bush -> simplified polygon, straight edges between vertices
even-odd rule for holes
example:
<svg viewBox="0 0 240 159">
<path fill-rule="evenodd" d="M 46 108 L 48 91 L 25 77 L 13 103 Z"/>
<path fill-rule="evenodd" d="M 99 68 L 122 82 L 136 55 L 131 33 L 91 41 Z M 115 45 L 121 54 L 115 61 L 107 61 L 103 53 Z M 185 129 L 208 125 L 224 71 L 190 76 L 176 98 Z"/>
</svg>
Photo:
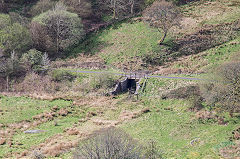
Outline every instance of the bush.
<svg viewBox="0 0 240 159">
<path fill-rule="evenodd" d="M 57 88 L 57 84 L 52 81 L 50 76 L 42 76 L 35 73 L 31 73 L 27 74 L 22 82 L 17 84 L 14 86 L 15 92 L 20 92 L 35 93 L 33 92 L 42 93 L 53 93 L 55 92 Z"/>
<path fill-rule="evenodd" d="M 50 63 L 50 61 L 47 54 L 45 53 L 43 54 L 42 52 L 35 49 L 32 49 L 30 50 L 26 53 L 23 54 L 21 58 L 21 62 L 25 67 L 25 69 L 30 70 L 32 70 L 38 73 L 43 73 L 47 71 L 48 71 Z"/>
<path fill-rule="evenodd" d="M 100 73 L 102 74 L 98 74 L 90 77 L 90 83 L 89 83 L 91 88 L 95 89 L 99 89 L 101 88 L 105 89 L 112 88 L 116 83 L 116 79 L 112 74 L 104 73 Z"/>
<path fill-rule="evenodd" d="M 105 159 L 142 159 L 144 158 L 143 154 L 143 150 L 135 140 L 134 140 L 127 134 L 123 131 L 119 129 L 113 128 L 109 128 L 111 129 L 106 129 L 102 130 L 99 132 L 97 132 L 93 135 L 81 143 L 80 144 L 80 145 L 74 154 L 74 159 L 88 159 L 92 158 Z"/>
<path fill-rule="evenodd" d="M 50 73 L 50 74 L 53 80 L 57 82 L 66 81 L 72 81 L 76 78 L 76 74 L 75 76 L 72 72 L 65 70 L 55 70 Z"/>
<path fill-rule="evenodd" d="M 216 69 L 212 78 L 210 82 L 205 82 L 207 83 L 202 84 L 201 91 L 201 93 L 207 104 L 211 106 L 213 108 L 221 112 L 225 111 L 230 113 L 231 114 L 235 112 L 239 113 L 240 111 L 240 62 L 231 62 L 223 65 Z"/>
</svg>

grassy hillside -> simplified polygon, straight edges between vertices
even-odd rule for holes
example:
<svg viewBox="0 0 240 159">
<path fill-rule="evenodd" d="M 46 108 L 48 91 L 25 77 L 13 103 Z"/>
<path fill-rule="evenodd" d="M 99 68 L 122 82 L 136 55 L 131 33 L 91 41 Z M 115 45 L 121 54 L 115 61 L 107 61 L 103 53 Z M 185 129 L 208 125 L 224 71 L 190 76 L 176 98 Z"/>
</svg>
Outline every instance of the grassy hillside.
<svg viewBox="0 0 240 159">
<path fill-rule="evenodd" d="M 180 159 L 184 158 L 193 159 L 197 158 L 214 159 L 222 158 L 221 150 L 231 146 L 238 146 L 237 142 L 229 140 L 233 131 L 239 128 L 240 120 L 239 116 L 231 118 L 227 113 L 217 114 L 224 116 L 225 124 L 218 124 L 218 117 L 202 119 L 198 116 L 203 116 L 211 110 L 202 102 L 205 111 L 192 112 L 194 101 L 192 96 L 184 99 L 176 98 L 163 98 L 163 94 L 168 93 L 182 87 L 199 84 L 199 81 L 149 78 L 145 90 L 137 100 L 126 93 L 116 96 L 102 96 L 110 88 L 105 86 L 111 85 L 115 82 L 117 77 L 106 74 L 90 75 L 79 73 L 67 73 L 68 69 L 72 71 L 81 67 L 88 71 L 87 65 L 113 72 L 123 72 L 114 68 L 133 70 L 143 69 L 150 70 L 155 74 L 171 74 L 175 76 L 206 78 L 211 70 L 227 61 L 240 61 L 240 36 L 235 36 L 218 45 L 191 55 L 184 55 L 174 58 L 169 61 L 160 60 L 153 64 L 148 60 L 160 59 L 165 56 L 167 51 L 174 50 L 175 45 L 172 41 L 187 35 L 191 35 L 209 25 L 219 25 L 223 23 L 231 23 L 239 19 L 240 11 L 240 4 L 238 0 L 205 0 L 180 6 L 183 16 L 182 29 L 172 28 L 163 46 L 157 44 L 162 34 L 155 29 L 150 28 L 142 22 L 131 20 L 123 21 L 91 34 L 80 44 L 69 52 L 73 59 L 58 60 L 53 64 L 62 69 L 53 71 L 47 76 L 39 76 L 38 83 L 44 85 L 44 77 L 52 82 L 53 90 L 43 95 L 42 100 L 36 99 L 32 92 L 28 92 L 32 98 L 24 97 L 14 97 L 0 96 L 0 158 L 33 157 L 33 153 L 42 154 L 50 158 L 72 158 L 72 154 L 79 142 L 98 130 L 113 126 L 122 128 L 145 146 L 150 140 L 154 140 L 165 158 Z M 32 82 L 31 90 L 41 90 L 31 77 L 24 86 Z M 40 133 L 32 134 L 23 133 L 27 130 L 44 130 Z M 42 92 L 38 91 L 36 97 L 41 97 Z M 21 87 L 23 92 L 26 87 Z M 230 150 L 235 156 L 234 151 Z"/>
<path fill-rule="evenodd" d="M 73 50 L 73 53 L 81 53 L 81 52 L 90 54 L 94 55 L 96 54 L 103 59 L 106 64 L 117 66 L 123 66 L 128 64 L 131 60 L 136 61 L 135 57 L 143 57 L 151 53 L 156 53 L 163 49 L 158 47 L 157 41 L 161 38 L 161 34 L 155 29 L 150 28 L 142 22 L 132 22 L 132 23 L 125 21 L 125 22 L 117 24 L 102 31 L 100 33 L 91 35 L 85 42 L 78 47 Z M 165 40 L 168 41 L 169 39 Z"/>
<path fill-rule="evenodd" d="M 218 0 L 214 1 L 206 1 L 194 2 L 180 7 L 183 17 L 181 24 L 181 28 L 174 28 L 170 30 L 164 45 L 158 46 L 157 42 L 161 38 L 162 34 L 155 29 L 151 28 L 142 22 L 137 22 L 133 20 L 126 21 L 116 24 L 98 32 L 92 34 L 81 44 L 72 51 L 71 55 L 76 55 L 80 53 L 84 53 L 99 56 L 108 65 L 115 66 L 122 69 L 127 68 L 131 61 L 134 63 L 132 67 L 139 68 L 143 68 L 140 66 L 145 66 L 146 62 L 155 61 L 157 65 L 161 65 L 165 61 L 166 51 L 168 49 L 172 49 L 175 47 L 173 41 L 177 37 L 182 37 L 185 35 L 189 35 L 209 25 L 217 26 L 217 25 L 225 23 L 232 23 L 239 19 L 240 9 L 237 0 L 232 0 L 228 1 L 224 0 Z M 224 44 L 219 48 L 211 49 L 206 51 L 203 56 L 206 56 L 210 58 L 215 58 L 211 57 L 214 51 L 219 52 L 218 50 L 220 50 L 219 56 L 226 56 L 224 52 L 236 52 L 237 46 L 232 43 L 238 43 L 239 39 L 230 44 L 234 46 L 229 46 L 228 43 Z M 180 54 L 177 52 L 172 52 L 173 56 Z M 199 61 L 205 60 L 205 57 L 204 57 Z M 210 63 L 214 63 L 217 61 L 210 61 Z M 227 45 L 225 51 L 225 45 Z"/>
<path fill-rule="evenodd" d="M 190 109 L 193 105 L 191 99 L 161 99 L 161 95 L 165 92 L 181 87 L 192 85 L 197 82 L 161 79 L 149 79 L 147 85 L 146 91 L 143 95 L 141 99 L 143 101 L 143 105 L 151 108 L 151 113 L 147 114 L 122 125 L 121 127 L 136 138 L 145 143 L 149 142 L 150 139 L 156 141 L 158 148 L 162 151 L 164 158 L 187 158 L 191 159 L 198 158 L 220 158 L 219 150 L 230 145 L 234 145 L 234 142 L 229 141 L 229 137 L 232 135 L 232 131 L 238 128 L 239 118 L 229 118 L 228 125 L 219 125 L 214 119 L 204 120 L 199 120 L 198 115 L 194 112 L 190 111 Z"/>
</svg>

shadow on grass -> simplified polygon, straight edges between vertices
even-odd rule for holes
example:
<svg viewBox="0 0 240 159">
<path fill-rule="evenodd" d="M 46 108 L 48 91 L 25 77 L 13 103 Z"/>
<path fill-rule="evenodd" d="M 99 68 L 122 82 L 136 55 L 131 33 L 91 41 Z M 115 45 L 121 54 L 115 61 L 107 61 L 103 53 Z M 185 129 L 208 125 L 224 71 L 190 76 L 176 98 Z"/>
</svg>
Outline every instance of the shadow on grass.
<svg viewBox="0 0 240 159">
<path fill-rule="evenodd" d="M 94 55 L 100 51 L 102 49 L 109 46 L 113 45 L 113 43 L 108 43 L 101 39 L 101 35 L 102 36 L 107 33 L 110 29 L 118 29 L 123 25 L 121 24 L 126 23 L 127 20 L 122 20 L 124 21 L 117 22 L 113 24 L 106 27 L 101 28 L 100 30 L 96 32 L 90 33 L 86 36 L 84 40 L 80 41 L 79 43 L 74 46 L 70 47 L 66 52 L 66 57 L 75 57 L 80 54 L 93 55 Z"/>
</svg>

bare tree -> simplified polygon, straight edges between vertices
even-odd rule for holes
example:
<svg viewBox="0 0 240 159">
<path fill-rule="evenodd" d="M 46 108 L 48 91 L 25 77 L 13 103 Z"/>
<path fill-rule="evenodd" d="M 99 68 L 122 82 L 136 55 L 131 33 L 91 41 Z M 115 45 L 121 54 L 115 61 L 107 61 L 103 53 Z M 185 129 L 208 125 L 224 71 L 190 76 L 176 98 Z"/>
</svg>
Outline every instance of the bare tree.
<svg viewBox="0 0 240 159">
<path fill-rule="evenodd" d="M 5 0 L 0 0 L 0 12 L 6 12 L 7 10 L 7 6 L 4 1 Z"/>
<path fill-rule="evenodd" d="M 128 135 L 123 131 L 115 128 L 111 128 L 109 129 L 105 129 L 98 132 L 82 143 L 80 143 L 80 145 L 74 155 L 74 159 L 142 159 L 145 157 L 142 155 L 143 151 L 140 147 L 135 140 L 134 140 Z"/>
<path fill-rule="evenodd" d="M 71 13 L 67 11 L 66 10 L 66 6 L 61 3 L 57 3 L 54 9 L 47 12 L 43 13 L 37 17 L 34 18 L 32 22 L 32 35 L 37 37 L 33 37 L 35 46 L 36 45 L 42 45 L 40 46 L 44 47 L 39 49 L 43 51 L 44 49 L 50 53 L 53 49 L 55 53 L 60 53 L 70 46 L 76 44 L 82 39 L 84 35 L 83 26 L 80 19 L 77 14 Z M 41 38 L 43 36 L 53 44 L 54 45 L 49 45 L 46 41 Z M 41 30 L 43 31 L 41 34 Z"/>
<path fill-rule="evenodd" d="M 9 86 L 10 76 L 14 74 L 16 72 L 18 72 L 19 66 L 18 60 L 16 56 L 14 49 L 11 53 L 11 57 L 3 61 L 0 61 L 0 73 L 4 74 L 4 75 L 6 78 L 6 90 L 9 91 Z"/>
<path fill-rule="evenodd" d="M 44 53 L 42 57 L 41 64 L 42 73 L 43 72 L 45 72 L 49 70 L 50 66 L 50 61 L 47 53 Z"/>
<path fill-rule="evenodd" d="M 162 0 L 160 1 L 156 1 L 149 7 L 144 11 L 143 17 L 144 21 L 150 25 L 151 26 L 157 28 L 159 32 L 163 31 L 163 35 L 164 34 L 162 38 L 159 42 L 159 45 L 161 45 L 165 39 L 169 30 L 170 29 L 174 26 L 179 26 L 179 22 L 181 18 L 180 19 L 180 14 L 178 10 L 174 4 L 170 2 L 164 1 L 166 0 Z"/>
<path fill-rule="evenodd" d="M 101 9 L 106 12 L 106 11 L 110 11 L 112 14 L 112 18 L 114 19 L 118 19 L 118 18 L 130 15 L 134 15 L 136 7 L 139 6 L 136 4 L 140 3 L 140 1 L 134 0 L 97 0 L 99 6 L 101 6 Z"/>
</svg>

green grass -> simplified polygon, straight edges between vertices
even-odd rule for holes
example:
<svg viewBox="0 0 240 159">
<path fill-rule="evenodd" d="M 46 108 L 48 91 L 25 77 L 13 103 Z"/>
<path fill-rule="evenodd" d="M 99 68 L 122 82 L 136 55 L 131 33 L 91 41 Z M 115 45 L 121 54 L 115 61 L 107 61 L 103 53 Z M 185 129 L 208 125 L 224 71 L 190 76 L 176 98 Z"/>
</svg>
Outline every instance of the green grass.
<svg viewBox="0 0 240 159">
<path fill-rule="evenodd" d="M 191 159 L 194 158 L 220 158 L 218 155 L 218 151 L 217 147 L 228 140 L 228 138 L 231 134 L 231 131 L 235 129 L 237 126 L 236 124 L 220 125 L 213 123 L 207 123 L 203 124 L 193 119 L 194 113 L 185 110 L 190 106 L 189 101 L 181 100 L 162 100 L 155 98 L 157 99 L 152 99 L 146 100 L 145 105 L 151 108 L 152 112 L 130 122 L 126 123 L 122 126 L 130 135 L 144 143 L 152 139 L 156 141 L 159 148 L 163 151 L 166 158 L 180 158 L 178 159 L 187 158 Z M 192 146 L 190 143 L 192 140 L 200 137 L 199 142 Z M 174 108 L 171 110 L 166 110 L 163 108 Z"/>
<path fill-rule="evenodd" d="M 48 121 L 39 125 L 40 126 L 28 128 L 31 130 L 44 130 L 45 132 L 34 134 L 26 134 L 22 131 L 18 130 L 12 137 L 13 146 L 11 148 L 7 145 L 0 145 L 0 158 L 11 152 L 22 152 L 31 148 L 43 142 L 47 139 L 57 134 L 63 133 L 64 129 L 70 127 L 85 115 L 85 109 L 78 107 L 71 107 L 72 113 L 65 117 L 60 116 L 54 119 L 54 121 Z M 53 106 L 57 106 L 60 108 L 68 108 L 72 105 L 72 101 L 56 100 L 52 101 L 42 100 L 37 100 L 24 97 L 11 97 L 1 96 L 0 103 L 0 109 L 3 110 L 4 114 L 0 116 L 0 123 L 7 124 L 16 123 L 21 121 L 26 120 L 32 121 L 32 117 L 43 112 L 49 112 Z M 57 122 L 57 126 L 53 126 L 55 121 Z M 16 145 L 16 143 L 20 143 L 23 145 Z"/>
<path fill-rule="evenodd" d="M 239 53 L 240 55 L 240 36 L 239 36 L 235 39 L 230 41 L 223 44 L 207 50 L 197 55 L 191 55 L 187 58 L 182 60 L 183 61 L 177 61 L 174 65 L 174 62 L 171 67 L 174 68 L 186 68 L 191 70 L 191 69 L 207 71 L 215 69 L 215 68 L 224 63 L 227 62 L 240 60 Z"/>
<path fill-rule="evenodd" d="M 235 56 L 240 53 L 239 51 L 240 49 L 240 37 L 239 37 L 234 40 L 232 40 L 232 41 L 216 47 L 208 50 L 207 52 L 207 56 L 205 56 L 205 58 L 208 62 L 208 63 L 212 65 L 211 67 L 213 67 L 220 64 L 228 61 L 233 60 L 233 56 L 235 55 Z M 236 57 L 235 60 L 239 59 L 239 57 Z"/>
<path fill-rule="evenodd" d="M 69 127 L 79 120 L 79 117 L 64 117 L 66 118 L 58 119 L 57 120 L 58 126 L 54 126 L 54 121 L 47 122 L 38 126 L 39 127 L 35 127 L 32 129 L 40 130 L 44 130 L 45 132 L 33 134 L 26 134 L 23 132 L 19 131 L 14 135 L 12 140 L 14 145 L 16 143 L 20 143 L 23 145 L 15 145 L 10 148 L 6 145 L 0 146 L 0 157 L 3 155 L 8 153 L 12 151 L 13 152 L 23 152 L 24 150 L 28 150 L 33 147 L 38 145 L 38 144 L 42 143 L 47 139 L 57 134 L 62 134 L 64 129 Z"/>
<path fill-rule="evenodd" d="M 70 101 L 58 100 L 51 101 L 43 100 L 37 100 L 24 97 L 10 97 L 0 96 L 0 108 L 3 112 L 1 116 L 0 117 L 0 123 L 6 124 L 11 123 L 19 122 L 25 120 L 32 120 L 32 117 L 43 112 L 48 111 L 54 106 L 63 107 L 67 107 L 71 105 L 71 103 Z"/>
<path fill-rule="evenodd" d="M 199 82 L 198 81 L 178 80 L 149 78 L 147 84 L 145 91 L 140 98 L 142 102 L 143 107 L 148 107 L 151 109 L 151 113 L 143 115 L 139 118 L 126 123 L 120 126 L 136 139 L 145 144 L 150 140 L 156 141 L 158 148 L 162 150 L 165 158 L 174 158 L 178 159 L 186 158 L 190 159 L 199 158 L 220 158 L 218 154 L 220 148 L 227 146 L 226 143 L 229 143 L 229 137 L 231 136 L 231 132 L 238 127 L 239 119 L 236 119 L 234 123 L 229 121 L 228 125 L 219 125 L 213 121 L 207 121 L 203 123 L 199 121 L 195 118 L 195 113 L 188 110 L 192 105 L 187 99 L 169 99 L 165 100 L 161 99 L 161 94 L 168 90 L 169 90 Z M 196 138 L 200 138 L 198 142 L 192 146 L 190 142 Z"/>
<path fill-rule="evenodd" d="M 142 22 L 130 23 L 123 22 L 115 25 L 111 27 L 96 34 L 93 34 L 88 37 L 86 41 L 81 44 L 72 51 L 72 54 L 82 53 L 97 54 L 102 58 L 103 58 L 106 63 L 111 65 L 112 64 L 120 63 L 128 61 L 133 57 L 138 56 L 143 56 L 149 53 L 160 52 L 162 48 L 157 44 L 159 39 L 161 38 L 162 34 L 155 29 L 152 29 Z M 165 42 L 168 44 L 171 40 L 169 36 Z"/>
</svg>

